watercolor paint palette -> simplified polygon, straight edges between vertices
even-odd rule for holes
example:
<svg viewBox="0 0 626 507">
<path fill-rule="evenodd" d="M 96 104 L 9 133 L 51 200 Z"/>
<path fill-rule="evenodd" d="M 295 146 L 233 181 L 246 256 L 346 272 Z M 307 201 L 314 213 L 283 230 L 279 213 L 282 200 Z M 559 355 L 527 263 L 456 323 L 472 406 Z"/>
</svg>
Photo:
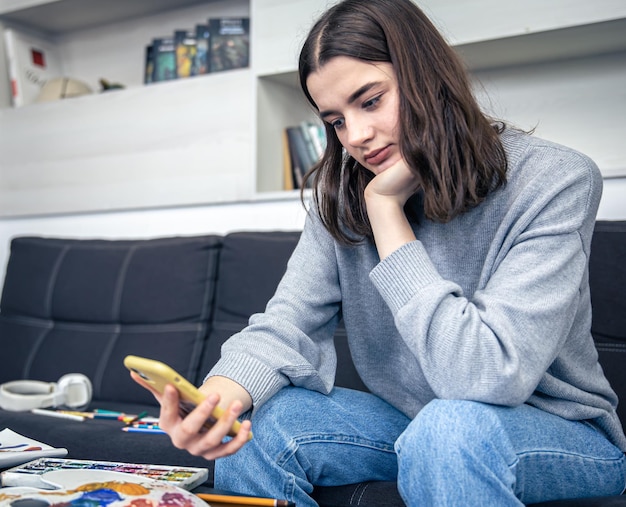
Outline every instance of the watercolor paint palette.
<svg viewBox="0 0 626 507">
<path fill-rule="evenodd" d="M 72 480 L 72 476 L 77 477 L 86 471 L 102 473 L 106 472 L 126 475 L 144 480 L 148 480 L 190 490 L 205 482 L 208 478 L 208 469 L 204 468 L 183 467 L 149 464 L 139 464 L 116 462 L 66 459 L 62 458 L 41 458 L 15 467 L 0 473 L 0 478 L 3 487 L 14 486 L 31 487 L 45 489 L 55 489 L 66 486 L 67 482 Z M 62 485 L 54 481 L 59 478 L 59 472 L 64 472 L 60 476 L 63 480 Z"/>
<path fill-rule="evenodd" d="M 0 507 L 207 507 L 207 503 L 191 493 L 165 481 L 154 480 L 144 476 L 112 471 L 89 469 L 60 469 L 44 473 L 47 482 L 56 486 L 59 489 L 45 490 L 23 486 L 0 488 Z"/>
</svg>

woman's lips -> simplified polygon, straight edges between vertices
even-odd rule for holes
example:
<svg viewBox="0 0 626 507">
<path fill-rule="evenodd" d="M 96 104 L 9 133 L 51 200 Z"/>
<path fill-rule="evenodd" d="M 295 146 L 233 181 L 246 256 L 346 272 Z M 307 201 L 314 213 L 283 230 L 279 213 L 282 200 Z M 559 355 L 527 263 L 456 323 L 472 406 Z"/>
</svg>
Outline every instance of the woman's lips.
<svg viewBox="0 0 626 507">
<path fill-rule="evenodd" d="M 373 151 L 369 153 L 365 156 L 365 160 L 368 164 L 375 165 L 379 165 L 390 155 L 391 147 L 390 145 L 386 146 L 386 147 Z"/>
</svg>

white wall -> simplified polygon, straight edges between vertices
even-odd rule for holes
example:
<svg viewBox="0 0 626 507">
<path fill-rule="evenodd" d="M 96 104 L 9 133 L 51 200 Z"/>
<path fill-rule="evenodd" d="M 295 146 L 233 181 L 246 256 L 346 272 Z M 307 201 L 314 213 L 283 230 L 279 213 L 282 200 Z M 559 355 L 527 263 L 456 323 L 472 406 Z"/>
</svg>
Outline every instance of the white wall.
<svg viewBox="0 0 626 507">
<path fill-rule="evenodd" d="M 36 235 L 75 238 L 143 238 L 178 235 L 219 234 L 244 230 L 302 230 L 306 213 L 298 197 L 242 203 L 166 209 L 59 216 L 17 218 L 0 220 L 0 281 L 3 280 L 11 238 L 20 235 Z M 613 220 L 626 220 L 626 178 L 605 179 L 604 191 L 598 214 L 598 219 Z"/>
<path fill-rule="evenodd" d="M 626 220 L 626 178 L 613 178 L 604 180 L 604 190 L 597 217 L 604 220 Z"/>
<path fill-rule="evenodd" d="M 487 111 L 496 117 L 510 121 L 524 129 L 533 129 L 536 135 L 576 149 L 591 157 L 598 165 L 605 176 L 626 176 L 626 158 L 624 150 L 624 142 L 626 110 L 626 52 L 622 51 L 588 57 L 572 58 L 475 72 L 474 76 L 479 84 L 477 88 L 477 97 Z"/>
</svg>

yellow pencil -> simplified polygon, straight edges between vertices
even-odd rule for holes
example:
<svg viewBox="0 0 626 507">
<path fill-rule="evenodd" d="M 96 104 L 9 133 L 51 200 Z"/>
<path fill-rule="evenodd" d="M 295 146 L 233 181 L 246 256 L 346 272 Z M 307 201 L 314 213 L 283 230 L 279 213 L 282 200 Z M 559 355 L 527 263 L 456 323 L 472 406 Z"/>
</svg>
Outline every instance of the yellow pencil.
<svg viewBox="0 0 626 507">
<path fill-rule="evenodd" d="M 196 496 L 210 503 L 211 502 L 252 506 L 284 507 L 288 507 L 292 504 L 286 500 L 282 500 L 267 498 L 250 497 L 244 496 L 212 494 L 202 493 L 197 493 Z"/>
<path fill-rule="evenodd" d="M 47 409 L 32 409 L 31 412 L 35 414 L 43 415 L 51 417 L 60 418 L 71 420 L 80 421 L 84 421 L 85 417 L 73 414 L 68 414 Z"/>
<path fill-rule="evenodd" d="M 59 413 L 73 415 L 80 416 L 86 418 L 93 418 L 94 414 L 90 412 L 85 412 L 66 410 L 55 410 Z"/>
</svg>

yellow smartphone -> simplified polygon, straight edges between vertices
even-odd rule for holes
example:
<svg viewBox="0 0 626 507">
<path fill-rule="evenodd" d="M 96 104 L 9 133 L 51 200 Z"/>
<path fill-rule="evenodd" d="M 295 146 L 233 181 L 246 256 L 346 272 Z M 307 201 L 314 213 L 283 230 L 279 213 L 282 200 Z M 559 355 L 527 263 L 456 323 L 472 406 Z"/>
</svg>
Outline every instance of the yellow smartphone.
<svg viewBox="0 0 626 507">
<path fill-rule="evenodd" d="M 159 393 L 163 393 L 164 389 L 167 384 L 171 384 L 178 390 L 180 399 L 179 408 L 179 413 L 183 418 L 193 410 L 205 397 L 196 387 L 173 369 L 164 363 L 159 361 L 132 355 L 127 355 L 124 360 L 124 365 L 130 370 L 134 372 Z M 204 427 L 208 429 L 212 427 L 225 411 L 219 407 L 215 407 L 210 418 L 204 423 Z M 236 436 L 241 426 L 239 421 L 235 421 L 228 434 L 230 436 Z M 251 432 L 248 439 L 252 438 Z"/>
</svg>

